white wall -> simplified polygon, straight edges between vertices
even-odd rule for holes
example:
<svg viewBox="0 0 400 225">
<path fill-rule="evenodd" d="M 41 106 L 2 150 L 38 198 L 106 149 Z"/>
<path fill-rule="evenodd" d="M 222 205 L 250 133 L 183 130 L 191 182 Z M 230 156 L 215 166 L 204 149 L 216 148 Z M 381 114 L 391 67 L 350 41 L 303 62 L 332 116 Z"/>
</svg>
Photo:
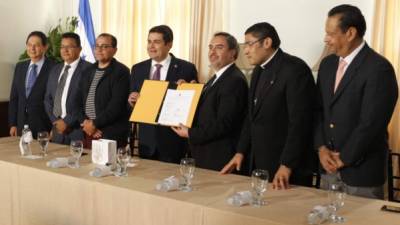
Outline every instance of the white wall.
<svg viewBox="0 0 400 225">
<path fill-rule="evenodd" d="M 224 30 L 233 34 L 242 42 L 245 30 L 254 23 L 266 21 L 274 25 L 278 32 L 282 41 L 282 49 L 292 54 L 301 57 L 312 67 L 323 49 L 324 26 L 327 12 L 335 5 L 346 3 L 358 6 L 366 17 L 367 27 L 366 40 L 369 41 L 371 36 L 371 27 L 375 0 L 261 0 L 225 0 L 227 7 L 222 15 L 226 15 Z M 47 32 L 51 26 L 55 26 L 59 18 L 63 18 L 77 14 L 79 0 L 16 0 L 10 1 L 0 0 L 0 7 L 0 29 L 3 34 L 0 40 L 0 100 L 8 100 L 14 67 L 19 55 L 24 50 L 26 37 L 32 30 L 40 30 Z M 101 25 L 101 0 L 90 0 L 95 31 L 98 35 Z"/>
<path fill-rule="evenodd" d="M 57 25 L 58 19 L 70 16 L 77 15 L 79 0 L 8 0 L 10 1 L 0 0 L 0 28 L 2 32 L 0 40 L 0 100 L 8 100 L 15 64 L 18 60 L 19 55 L 24 51 L 26 38 L 29 33 L 34 30 L 40 30 L 46 33 L 53 26 Z M 99 30 L 100 23 L 101 19 L 99 15 L 101 11 L 100 5 L 101 1 L 92 0 L 90 1 L 93 13 L 94 21 L 95 31 Z"/>
<path fill-rule="evenodd" d="M 226 19 L 225 30 L 236 36 L 239 42 L 243 42 L 245 30 L 254 23 L 261 22 L 269 22 L 276 28 L 281 40 L 281 46 L 284 51 L 302 58 L 311 67 L 316 63 L 322 51 L 324 44 L 323 42 L 325 21 L 328 11 L 335 6 L 341 4 L 351 4 L 359 7 L 365 17 L 367 24 L 366 40 L 369 42 L 372 30 L 371 29 L 375 0 L 302 0 L 225 0 L 229 5 L 226 10 L 228 10 L 228 18 Z"/>
</svg>

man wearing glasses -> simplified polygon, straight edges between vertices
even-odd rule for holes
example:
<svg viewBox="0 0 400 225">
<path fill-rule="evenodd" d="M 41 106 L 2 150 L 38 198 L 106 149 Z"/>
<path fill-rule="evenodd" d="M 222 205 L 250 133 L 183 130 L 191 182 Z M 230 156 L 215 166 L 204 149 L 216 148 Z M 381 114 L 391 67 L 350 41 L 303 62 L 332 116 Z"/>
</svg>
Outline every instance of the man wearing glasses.
<svg viewBox="0 0 400 225">
<path fill-rule="evenodd" d="M 83 140 L 83 134 L 76 116 L 77 106 L 76 95 L 79 89 L 82 72 L 92 64 L 84 60 L 79 57 L 81 50 L 81 43 L 79 35 L 72 33 L 63 33 L 61 41 L 60 54 L 64 62 L 57 64 L 50 73 L 45 98 L 45 103 L 46 111 L 53 125 L 52 134 L 52 141 L 57 143 L 69 145 L 71 140 Z"/>
<path fill-rule="evenodd" d="M 227 173 L 235 169 L 240 170 L 244 157 L 249 156 L 250 170 L 261 169 L 269 171 L 274 189 L 285 189 L 289 187 L 289 183 L 310 186 L 312 182 L 312 168 L 316 163 L 316 155 L 312 148 L 312 120 L 314 99 L 316 90 L 310 68 L 300 59 L 283 52 L 280 48 L 280 39 L 274 27 L 267 22 L 255 24 L 245 31 L 245 54 L 251 64 L 256 66 L 251 77 L 249 96 L 249 110 L 243 127 L 236 154 L 232 159 L 223 169 L 220 173 Z"/>
<path fill-rule="evenodd" d="M 96 63 L 83 73 L 81 84 L 80 96 L 78 96 L 80 105 L 79 108 L 78 119 L 85 134 L 85 141 L 84 143 L 87 148 L 91 148 L 91 140 L 102 138 L 116 140 L 118 147 L 125 146 L 129 128 L 128 117 L 128 109 L 126 103 L 129 93 L 129 69 L 124 65 L 117 61 L 114 56 L 117 51 L 117 40 L 113 35 L 106 33 L 101 33 L 96 40 L 95 53 Z"/>
<path fill-rule="evenodd" d="M 150 28 L 147 43 L 147 51 L 150 59 L 144 61 L 133 65 L 131 72 L 131 91 L 128 102 L 133 108 L 139 96 L 139 92 L 145 79 L 169 81 L 170 87 L 174 87 L 179 80 L 183 80 L 189 82 L 193 80 L 197 81 L 197 70 L 193 64 L 184 60 L 177 58 L 169 52 L 173 44 L 173 33 L 170 27 L 165 25 L 161 25 Z M 185 139 L 180 137 L 172 131 L 169 127 L 140 124 L 138 136 L 139 140 L 139 157 L 175 163 L 179 163 L 184 156 L 187 148 L 187 143 Z"/>
</svg>

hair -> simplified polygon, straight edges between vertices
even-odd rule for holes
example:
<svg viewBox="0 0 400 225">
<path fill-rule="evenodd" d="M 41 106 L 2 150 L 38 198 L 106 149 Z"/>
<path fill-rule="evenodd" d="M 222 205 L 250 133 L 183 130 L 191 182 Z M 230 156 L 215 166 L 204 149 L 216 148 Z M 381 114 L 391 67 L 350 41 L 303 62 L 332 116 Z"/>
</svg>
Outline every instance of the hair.
<svg viewBox="0 0 400 225">
<path fill-rule="evenodd" d="M 354 6 L 346 4 L 345 4 L 334 7 L 328 13 L 328 17 L 330 17 L 338 15 L 340 16 L 339 21 L 339 27 L 343 33 L 347 31 L 350 27 L 354 27 L 357 31 L 357 35 L 360 39 L 364 36 L 366 29 L 366 24 L 365 19 L 360 10 L 360 9 Z"/>
<path fill-rule="evenodd" d="M 155 26 L 150 29 L 149 32 L 150 33 L 161 33 L 163 35 L 163 39 L 166 44 L 169 43 L 173 42 L 173 32 L 171 28 L 169 26 L 165 25 L 158 25 L 160 26 Z"/>
<path fill-rule="evenodd" d="M 76 45 L 78 46 L 76 47 L 81 47 L 81 43 L 80 36 L 78 34 L 71 32 L 65 32 L 67 33 L 63 33 L 61 38 L 63 39 L 70 38 L 68 39 L 72 39 L 74 40 Z"/>
<path fill-rule="evenodd" d="M 26 40 L 26 44 L 27 44 L 29 39 L 33 36 L 35 36 L 41 39 L 41 42 L 43 46 L 46 46 L 47 44 L 47 38 L 45 34 L 43 32 L 39 31 L 35 31 L 31 32 L 28 36 Z"/>
<path fill-rule="evenodd" d="M 214 34 L 213 37 L 221 36 L 224 37 L 228 45 L 228 49 L 231 50 L 235 50 L 234 59 L 237 59 L 238 55 L 240 50 L 239 45 L 236 38 L 230 34 L 226 32 L 218 32 Z"/>
<path fill-rule="evenodd" d="M 251 34 L 256 37 L 260 39 L 270 38 L 272 41 L 272 48 L 275 49 L 279 48 L 281 42 L 278 34 L 275 28 L 270 24 L 266 22 L 260 22 L 262 23 L 257 23 L 251 26 L 245 31 L 245 35 L 247 34 Z"/>
<path fill-rule="evenodd" d="M 118 47 L 117 46 L 117 41 L 116 37 L 111 34 L 107 33 L 102 33 L 96 38 L 103 37 L 107 37 L 111 39 L 111 46 L 114 48 Z"/>
</svg>

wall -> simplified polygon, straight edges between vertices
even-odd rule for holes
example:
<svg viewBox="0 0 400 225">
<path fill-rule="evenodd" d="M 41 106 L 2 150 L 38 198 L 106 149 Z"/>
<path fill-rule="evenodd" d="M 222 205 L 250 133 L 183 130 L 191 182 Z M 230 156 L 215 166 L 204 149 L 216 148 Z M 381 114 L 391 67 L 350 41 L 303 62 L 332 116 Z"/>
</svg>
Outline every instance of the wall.
<svg viewBox="0 0 400 225">
<path fill-rule="evenodd" d="M 304 60 L 312 67 L 319 58 L 324 45 L 323 40 L 325 32 L 324 29 L 326 16 L 329 10 L 335 6 L 341 4 L 351 4 L 360 8 L 364 15 L 367 23 L 367 29 L 366 38 L 367 42 L 370 40 L 372 29 L 371 30 L 375 0 L 334 0 L 336 1 L 319 0 L 224 0 L 230 5 L 227 8 L 229 16 L 225 21 L 225 30 L 231 33 L 238 38 L 238 41 L 243 42 L 244 38 L 244 31 L 250 26 L 255 23 L 265 21 L 271 23 L 277 30 L 282 42 L 281 46 L 283 50 L 300 57 Z"/>
<path fill-rule="evenodd" d="M 302 58 L 312 67 L 323 49 L 324 26 L 326 15 L 329 9 L 338 4 L 347 3 L 357 5 L 363 12 L 367 21 L 367 28 L 366 41 L 370 40 L 374 4 L 375 0 L 337 0 L 333 1 L 319 0 L 225 0 L 228 6 L 223 15 L 228 15 L 224 19 L 225 23 L 224 30 L 232 33 L 242 43 L 245 29 L 256 22 L 267 21 L 275 26 L 282 40 L 282 48 L 286 51 Z M 33 30 L 48 31 L 50 27 L 57 24 L 58 19 L 77 14 L 79 0 L 37 0 L 33 1 L 23 0 L 4 1 L 0 2 L 0 22 L 0 29 L 3 33 L 0 43 L 0 100 L 8 100 L 14 67 L 19 55 L 25 48 L 25 40 L 28 33 Z M 90 0 L 96 35 L 101 28 L 101 0 Z"/>
<path fill-rule="evenodd" d="M 2 36 L 0 42 L 0 101 L 8 101 L 15 64 L 18 60 L 19 55 L 24 51 L 26 38 L 29 33 L 34 30 L 40 30 L 46 33 L 51 27 L 57 24 L 59 18 L 64 18 L 68 16 L 77 15 L 79 0 L 36 0 L 32 1 L 26 0 L 16 0 L 10 1 L 0 0 L 0 7 L 0 29 L 2 32 Z M 100 18 L 100 12 L 101 14 L 100 0 L 90 0 L 94 17 Z M 98 21 L 102 20 L 96 19 L 94 22 L 95 29 L 99 30 L 100 25 Z"/>
</svg>

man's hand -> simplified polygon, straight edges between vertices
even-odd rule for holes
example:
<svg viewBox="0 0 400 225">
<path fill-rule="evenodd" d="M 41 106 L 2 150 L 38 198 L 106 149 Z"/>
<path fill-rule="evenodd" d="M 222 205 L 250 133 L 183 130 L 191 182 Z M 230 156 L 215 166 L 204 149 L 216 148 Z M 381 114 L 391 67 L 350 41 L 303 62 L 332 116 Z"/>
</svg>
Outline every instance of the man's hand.
<svg viewBox="0 0 400 225">
<path fill-rule="evenodd" d="M 319 159 L 322 166 L 328 173 L 335 173 L 338 168 L 335 160 L 330 150 L 325 146 L 321 146 L 318 151 Z"/>
<path fill-rule="evenodd" d="M 63 134 L 67 129 L 68 127 L 66 123 L 65 123 L 63 119 L 59 119 L 57 120 L 52 124 L 55 126 L 56 130 L 59 134 Z"/>
<path fill-rule="evenodd" d="M 331 153 L 334 160 L 336 164 L 338 170 L 339 169 L 341 168 L 345 166 L 344 165 L 343 161 L 340 158 L 340 153 L 338 152 L 333 152 Z"/>
<path fill-rule="evenodd" d="M 289 180 L 291 173 L 291 169 L 287 167 L 284 165 L 280 165 L 279 169 L 278 170 L 275 174 L 272 184 L 273 189 L 275 190 L 288 189 L 289 187 Z"/>
<path fill-rule="evenodd" d="M 178 127 L 171 127 L 174 132 L 181 137 L 186 138 L 190 137 L 189 136 L 188 130 L 189 128 L 180 123 Z"/>
<path fill-rule="evenodd" d="M 175 82 L 177 83 L 175 84 L 180 85 L 184 83 L 188 83 L 183 79 L 179 79 L 179 80 Z"/>
<path fill-rule="evenodd" d="M 93 138 L 100 139 L 102 136 L 102 131 L 101 131 L 97 129 L 93 135 Z"/>
<path fill-rule="evenodd" d="M 135 104 L 140 96 L 141 95 L 137 92 L 131 92 L 128 98 L 128 103 L 132 106 Z"/>
<path fill-rule="evenodd" d="M 17 136 L 17 127 L 16 126 L 12 126 L 11 128 L 10 126 L 10 131 L 9 132 L 10 136 Z"/>
<path fill-rule="evenodd" d="M 244 157 L 242 153 L 236 153 L 232 159 L 231 159 L 229 163 L 224 166 L 224 167 L 220 172 L 220 174 L 226 174 L 231 173 L 235 168 L 238 171 L 240 171 L 241 165 Z"/>
<path fill-rule="evenodd" d="M 83 130 L 87 135 L 91 136 L 95 133 L 96 129 L 95 124 L 94 126 L 93 120 L 87 119 L 81 124 L 81 126 Z"/>
</svg>

